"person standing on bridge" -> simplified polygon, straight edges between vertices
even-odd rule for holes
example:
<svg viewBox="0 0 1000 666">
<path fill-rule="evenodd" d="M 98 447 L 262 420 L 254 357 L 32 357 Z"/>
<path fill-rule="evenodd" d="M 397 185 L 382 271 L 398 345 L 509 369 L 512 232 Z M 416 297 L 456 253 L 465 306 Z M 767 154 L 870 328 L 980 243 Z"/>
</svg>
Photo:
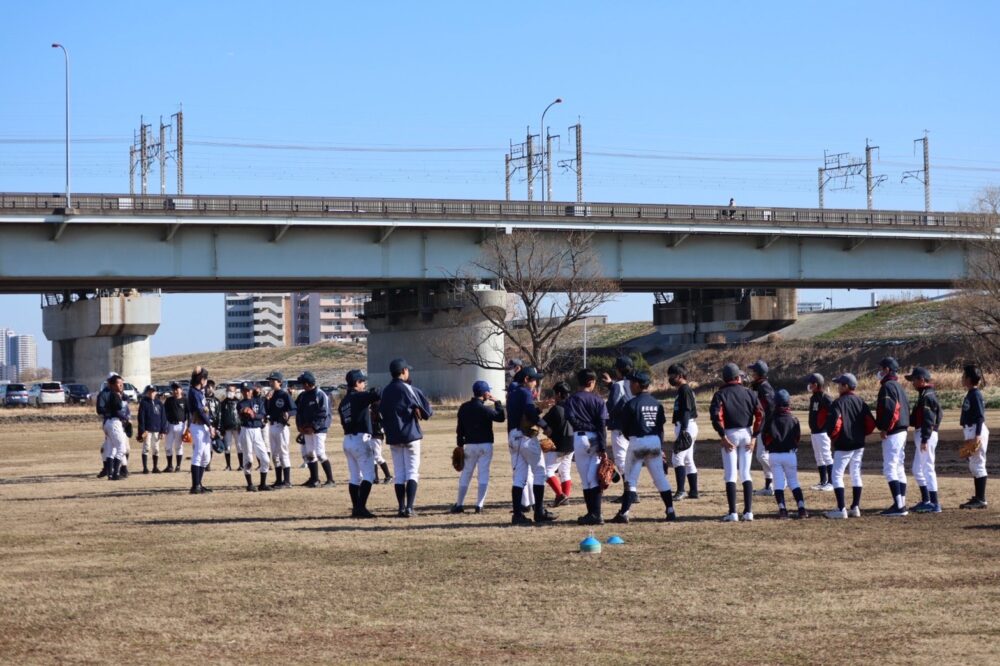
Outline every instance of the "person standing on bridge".
<svg viewBox="0 0 1000 666">
<path fill-rule="evenodd" d="M 275 467 L 275 478 L 273 489 L 291 488 L 290 471 L 290 454 L 289 450 L 290 432 L 289 423 L 290 417 L 296 415 L 296 408 L 289 393 L 283 387 L 284 381 L 283 374 L 275 369 L 267 378 L 271 386 L 271 391 L 265 400 L 265 407 L 267 418 L 269 424 L 267 432 L 271 454 Z"/>
<path fill-rule="evenodd" d="M 880 361 L 878 375 L 881 385 L 878 395 L 876 410 L 876 426 L 881 433 L 883 457 L 883 471 L 889 486 L 893 504 L 879 514 L 888 517 L 902 517 L 908 515 L 906 503 L 905 447 L 909 422 L 910 409 L 907 394 L 896 378 L 900 366 L 894 357 L 886 357 Z"/>
<path fill-rule="evenodd" d="M 171 393 L 165 402 L 164 408 L 167 421 L 166 444 L 167 466 L 164 472 L 180 472 L 183 457 L 183 437 L 188 428 L 189 414 L 188 403 L 184 396 L 181 386 L 178 382 L 171 382 Z M 176 459 L 176 466 L 173 464 Z"/>
<path fill-rule="evenodd" d="M 764 488 L 756 491 L 755 495 L 766 496 L 773 496 L 773 473 L 771 468 L 768 449 L 763 445 L 763 432 L 775 410 L 775 391 L 767 378 L 769 371 L 768 364 L 763 360 L 759 360 L 747 368 L 750 379 L 750 386 L 756 394 L 760 405 L 763 411 L 763 422 L 757 426 L 752 434 L 756 441 L 756 457 L 762 468 L 765 480 Z"/>
<path fill-rule="evenodd" d="M 402 357 L 392 360 L 389 367 L 392 381 L 383 389 L 379 408 L 387 441 L 391 450 L 396 477 L 395 490 L 399 507 L 398 516 L 404 518 L 415 517 L 414 506 L 418 487 L 421 446 L 423 435 L 419 422 L 433 416 L 433 411 L 424 393 L 410 384 L 411 367 Z"/>
<path fill-rule="evenodd" d="M 302 485 L 309 488 L 324 487 L 332 487 L 336 484 L 333 479 L 332 467 L 326 453 L 326 439 L 331 420 L 331 410 L 328 396 L 323 391 L 318 389 L 315 377 L 312 372 L 306 371 L 299 376 L 298 380 L 303 387 L 296 399 L 294 412 L 298 429 L 305 437 L 305 454 L 310 474 L 309 479 Z M 327 480 L 321 484 L 319 480 L 319 469 L 321 465 Z"/>
</svg>

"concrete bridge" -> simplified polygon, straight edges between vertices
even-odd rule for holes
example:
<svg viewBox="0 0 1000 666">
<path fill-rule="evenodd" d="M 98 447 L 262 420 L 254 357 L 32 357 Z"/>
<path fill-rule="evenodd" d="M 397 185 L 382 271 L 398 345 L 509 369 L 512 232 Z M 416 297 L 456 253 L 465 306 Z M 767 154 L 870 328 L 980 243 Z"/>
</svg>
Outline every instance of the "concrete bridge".
<svg viewBox="0 0 1000 666">
<path fill-rule="evenodd" d="M 378 289 L 408 291 L 418 297 L 398 301 L 435 303 L 433 291 L 476 256 L 486 235 L 530 229 L 559 233 L 590 232 L 606 276 L 616 279 L 623 291 L 651 292 L 685 288 L 805 287 L 898 288 L 948 288 L 966 275 L 975 242 L 994 232 L 991 219 L 977 214 L 786 208 L 468 200 L 290 197 L 74 195 L 75 209 L 67 210 L 61 194 L 0 194 L 0 292 L 51 292 L 129 287 L 177 291 Z M 381 348 L 380 335 L 393 336 L 420 328 L 428 336 L 443 336 L 451 325 L 445 317 L 436 325 L 429 306 L 392 314 L 382 301 L 369 315 L 372 350 Z M 60 322 L 62 355 L 71 354 L 66 321 Z M 377 376 L 384 364 L 372 354 L 369 369 Z M 94 336 L 88 327 L 79 337 Z M 442 365 L 428 356 L 427 365 Z"/>
</svg>

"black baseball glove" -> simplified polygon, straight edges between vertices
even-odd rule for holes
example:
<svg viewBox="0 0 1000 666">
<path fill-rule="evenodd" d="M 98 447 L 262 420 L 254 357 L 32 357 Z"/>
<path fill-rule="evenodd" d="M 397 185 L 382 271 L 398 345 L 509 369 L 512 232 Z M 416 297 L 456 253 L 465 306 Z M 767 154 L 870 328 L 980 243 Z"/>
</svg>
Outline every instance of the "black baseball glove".
<svg viewBox="0 0 1000 666">
<path fill-rule="evenodd" d="M 682 430 L 676 440 L 674 447 L 674 452 L 681 452 L 690 448 L 693 444 L 693 439 L 690 433 L 685 430 Z"/>
</svg>

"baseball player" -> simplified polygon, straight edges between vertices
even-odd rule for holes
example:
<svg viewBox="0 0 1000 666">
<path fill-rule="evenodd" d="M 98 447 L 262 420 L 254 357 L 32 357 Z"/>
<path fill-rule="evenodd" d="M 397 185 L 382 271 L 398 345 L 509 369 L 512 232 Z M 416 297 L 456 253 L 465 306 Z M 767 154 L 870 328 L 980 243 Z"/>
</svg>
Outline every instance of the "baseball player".
<svg viewBox="0 0 1000 666">
<path fill-rule="evenodd" d="M 180 472 L 183 456 L 183 435 L 188 430 L 189 408 L 180 384 L 176 382 L 171 382 L 171 394 L 165 401 L 164 408 L 167 424 L 165 451 L 167 456 L 167 466 L 164 472 Z"/>
<path fill-rule="evenodd" d="M 221 438 L 221 433 L 220 429 L 221 421 L 221 403 L 215 395 L 215 389 L 216 385 L 214 380 L 209 379 L 205 385 L 204 392 L 206 410 L 211 419 L 210 426 L 215 430 L 209 448 L 209 463 L 204 470 L 207 472 L 211 471 L 211 462 L 214 452 L 214 445 L 217 439 Z"/>
<path fill-rule="evenodd" d="M 143 474 L 151 473 L 148 466 L 148 457 L 151 451 L 153 464 L 152 473 L 160 473 L 159 464 L 159 448 L 161 437 L 167 428 L 167 422 L 165 418 L 163 403 L 158 399 L 155 386 L 149 384 L 145 389 L 138 406 L 138 437 L 142 444 L 142 454 Z"/>
<path fill-rule="evenodd" d="M 482 512 L 489 484 L 494 438 L 493 423 L 503 423 L 507 418 L 502 402 L 493 398 L 489 384 L 484 381 L 476 381 L 472 386 L 473 397 L 458 408 L 456 433 L 457 445 L 463 449 L 464 457 L 464 464 L 459 480 L 456 502 L 450 509 L 450 513 L 464 513 L 464 501 L 474 472 L 478 472 L 477 476 L 478 484 L 475 514 Z M 486 404 L 490 401 L 494 402 L 492 406 Z"/>
<path fill-rule="evenodd" d="M 572 392 L 567 382 L 559 382 L 553 388 L 555 403 L 543 417 L 545 425 L 545 433 L 553 444 L 554 449 L 544 452 L 547 477 L 546 481 L 555 493 L 554 508 L 568 503 L 572 487 L 571 472 L 574 448 L 574 432 L 567 419 L 564 404 Z"/>
<path fill-rule="evenodd" d="M 883 459 L 883 472 L 888 483 L 893 503 L 879 514 L 888 517 L 902 517 L 908 515 L 906 503 L 905 448 L 910 412 L 907 394 L 897 380 L 899 365 L 894 357 L 886 357 L 880 361 L 878 375 L 881 385 L 878 395 L 876 410 L 876 427 L 881 432 Z"/>
<path fill-rule="evenodd" d="M 759 432 L 764 414 L 756 393 L 742 385 L 739 366 L 730 362 L 722 368 L 723 385 L 713 396 L 710 407 L 710 416 L 713 427 L 720 437 L 720 442 L 728 507 L 728 513 L 722 518 L 723 522 L 737 522 L 741 517 L 745 521 L 752 521 L 754 517 L 752 512 L 753 486 L 750 470 L 751 457 L 754 447 L 753 432 Z M 743 515 L 736 514 L 736 486 L 737 476 L 742 481 L 744 501 Z"/>
<path fill-rule="evenodd" d="M 108 393 L 104 402 L 103 425 L 106 438 L 110 461 L 110 470 L 107 478 L 112 481 L 117 481 L 121 479 L 120 470 L 125 461 L 127 442 L 128 438 L 125 425 L 129 422 L 130 416 L 128 403 L 123 393 L 124 387 L 124 381 L 120 376 L 114 375 L 108 382 Z"/>
<path fill-rule="evenodd" d="M 789 487 L 796 502 L 798 518 L 808 517 L 803 494 L 798 480 L 797 467 L 797 450 L 801 435 L 801 428 L 798 419 L 791 413 L 789 393 L 782 388 L 775 393 L 775 407 L 771 417 L 763 432 L 762 444 L 769 449 L 769 460 L 774 476 L 774 486 L 775 496 L 779 511 L 778 519 L 788 519 L 789 515 L 785 501 L 785 488 Z"/>
<path fill-rule="evenodd" d="M 634 397 L 618 410 L 617 421 L 622 428 L 622 432 L 629 440 L 625 471 L 628 487 L 621 509 L 611 522 L 616 523 L 628 523 L 630 510 L 636 491 L 636 482 L 644 465 L 649 472 L 665 506 L 666 514 L 665 520 L 669 522 L 676 520 L 670 484 L 662 463 L 662 453 L 665 416 L 662 404 L 648 393 L 651 378 L 647 372 L 632 372 L 628 377 L 630 392 Z"/>
<path fill-rule="evenodd" d="M 347 393 L 338 406 L 338 412 L 344 433 L 343 448 L 347 461 L 349 479 L 348 488 L 352 506 L 351 517 L 367 519 L 376 517 L 367 508 L 367 503 L 374 480 L 375 467 L 373 451 L 373 429 L 371 421 L 371 407 L 379 401 L 378 393 L 366 390 L 368 377 L 359 368 L 347 372 L 346 380 L 348 387 Z"/>
<path fill-rule="evenodd" d="M 110 453 L 110 447 L 109 440 L 104 428 L 106 407 L 113 381 L 118 377 L 117 373 L 111 372 L 106 379 L 95 399 L 95 410 L 101 421 L 102 439 L 101 453 L 102 465 L 102 469 L 96 478 L 105 478 L 110 475 L 112 466 L 112 459 Z"/>
<path fill-rule="evenodd" d="M 833 474 L 832 481 L 838 509 L 826 512 L 826 518 L 837 519 L 861 516 L 860 505 L 863 487 L 861 468 L 866 436 L 875 430 L 876 424 L 869 407 L 855 392 L 857 385 L 857 379 L 853 374 L 845 373 L 832 380 L 838 386 L 839 397 L 832 402 L 829 415 L 826 422 L 826 428 L 833 450 Z M 846 506 L 845 491 L 843 477 L 846 470 L 850 472 L 852 487 L 852 502 L 849 510 Z"/>
<path fill-rule="evenodd" d="M 386 460 L 383 455 L 383 443 L 385 440 L 385 434 L 382 422 L 381 415 L 378 410 L 378 403 L 372 403 L 370 410 L 370 414 L 373 430 L 373 437 L 372 442 L 374 463 L 377 467 L 373 472 L 374 483 L 378 483 L 378 469 L 382 469 L 383 475 L 382 484 L 388 484 L 392 482 L 393 478 Z M 372 388 L 371 390 L 380 395 L 381 391 L 377 388 Z"/>
<path fill-rule="evenodd" d="M 512 492 L 512 525 L 531 525 L 533 521 L 525 516 L 524 494 L 527 486 L 531 485 L 534 514 L 534 523 L 539 524 L 552 521 L 556 518 L 543 507 L 546 472 L 544 457 L 539 440 L 532 432 L 544 427 L 534 398 L 538 382 L 544 376 L 532 366 L 520 370 L 520 380 L 512 393 L 508 395 L 508 442 L 513 470 Z"/>
<path fill-rule="evenodd" d="M 607 457 L 607 436 L 606 425 L 608 418 L 606 405 L 595 392 L 596 384 L 596 373 L 592 370 L 584 368 L 577 373 L 577 382 L 580 389 L 565 401 L 566 416 L 574 432 L 574 457 L 581 480 L 587 513 L 577 519 L 579 525 L 602 525 L 602 493 L 597 474 L 601 460 Z"/>
<path fill-rule="evenodd" d="M 238 444 L 240 425 L 237 390 L 236 386 L 228 384 L 225 397 L 220 404 L 220 423 L 225 449 L 226 471 L 231 470 L 231 450 L 236 447 L 238 460 L 238 469 L 243 470 L 243 455 Z"/>
<path fill-rule="evenodd" d="M 964 509 L 985 509 L 988 505 L 985 492 L 987 480 L 986 457 L 989 439 L 989 431 L 985 424 L 985 403 L 979 387 L 983 379 L 982 369 L 975 365 L 966 365 L 963 370 L 963 386 L 967 389 L 967 394 L 963 402 L 960 419 L 965 441 L 975 440 L 977 447 L 975 452 L 968 459 L 969 468 L 974 480 L 975 494 L 966 502 L 959 506 Z"/>
<path fill-rule="evenodd" d="M 602 376 L 602 383 L 609 388 L 609 396 L 606 403 L 609 419 L 608 427 L 610 431 L 611 451 L 616 470 L 622 479 L 623 487 L 623 495 L 617 500 L 624 505 L 629 486 L 628 481 L 625 477 L 625 466 L 629 443 L 627 438 L 622 434 L 622 430 L 616 416 L 618 410 L 626 404 L 633 396 L 630 389 L 630 384 L 626 378 L 632 371 L 633 363 L 630 358 L 623 356 L 615 360 L 612 371 L 613 378 L 605 372 Z M 635 503 L 638 499 L 637 493 L 630 498 L 630 503 Z"/>
<path fill-rule="evenodd" d="M 325 440 L 331 420 L 331 413 L 328 396 L 322 391 L 317 389 L 315 376 L 307 371 L 298 376 L 298 380 L 304 387 L 296 399 L 294 411 L 298 430 L 305 436 L 306 457 L 311 477 L 302 485 L 309 488 L 324 487 L 334 487 L 334 483 L 331 464 L 326 454 Z M 327 480 L 321 484 L 319 480 L 319 469 L 321 465 Z M 286 465 L 285 473 L 290 474 L 290 467 Z"/>
<path fill-rule="evenodd" d="M 675 473 L 677 490 L 672 498 L 676 501 L 687 498 L 698 499 L 698 477 L 694 457 L 694 445 L 698 438 L 697 409 L 694 393 L 687 381 L 687 369 L 681 364 L 672 364 L 668 369 L 668 383 L 678 391 L 673 405 L 672 420 L 675 441 L 671 461 Z M 688 482 L 689 492 L 685 492 L 685 481 Z"/>
<path fill-rule="evenodd" d="M 775 409 L 774 398 L 775 392 L 767 377 L 769 370 L 768 364 L 763 360 L 758 360 L 747 368 L 750 381 L 750 388 L 754 390 L 763 411 L 763 421 L 752 434 L 756 441 L 756 457 L 764 472 L 765 484 L 764 488 L 756 490 L 755 495 L 764 496 L 770 496 L 774 495 L 773 484 L 773 475 L 769 459 L 769 453 L 763 444 L 762 433 Z"/>
<path fill-rule="evenodd" d="M 938 432 L 943 414 L 933 386 L 931 373 L 923 367 L 916 367 L 905 377 L 918 392 L 918 397 L 909 419 L 914 428 L 914 440 L 915 448 L 912 472 L 921 494 L 921 501 L 911 509 L 916 513 L 940 513 L 942 509 L 939 501 L 937 476 L 935 466 Z"/>
<path fill-rule="evenodd" d="M 192 482 L 190 494 L 200 494 L 213 492 L 203 485 L 204 474 L 210 462 L 211 442 L 217 433 L 212 423 L 212 416 L 209 412 L 206 403 L 205 389 L 208 381 L 208 371 L 201 367 L 196 367 L 192 373 L 190 385 L 188 392 L 187 403 L 189 407 L 190 430 L 192 441 L 191 472 Z"/>
<path fill-rule="evenodd" d="M 296 414 L 296 406 L 290 395 L 283 387 L 284 380 L 282 372 L 274 371 L 266 378 L 270 383 L 271 391 L 265 400 L 265 409 L 268 425 L 267 436 L 272 458 L 275 468 L 275 481 L 272 487 L 276 489 L 291 488 L 289 442 L 290 438 L 289 419 Z M 332 479 L 332 474 L 327 476 Z"/>
<path fill-rule="evenodd" d="M 255 393 L 253 385 L 247 381 L 241 385 L 242 399 L 237 403 L 240 425 L 237 447 L 240 454 L 241 466 L 245 476 L 248 492 L 261 491 L 270 491 L 271 487 L 267 485 L 266 480 L 270 465 L 268 450 L 264 442 L 263 431 L 265 408 L 264 401 Z M 259 486 L 255 489 L 252 479 L 253 463 L 254 455 L 258 460 L 260 477 Z"/>
<path fill-rule="evenodd" d="M 379 409 L 386 436 L 393 458 L 393 466 L 398 475 L 394 486 L 399 506 L 398 517 L 409 518 L 415 516 L 414 507 L 419 478 L 420 452 L 423 435 L 419 422 L 433 416 L 433 411 L 424 393 L 410 384 L 410 366 L 402 357 L 391 361 L 389 368 L 393 380 L 383 389 Z"/>
<path fill-rule="evenodd" d="M 830 440 L 826 427 L 826 421 L 830 413 L 832 401 L 825 391 L 825 380 L 822 374 L 812 373 L 804 379 L 810 392 L 809 417 L 810 438 L 819 475 L 819 484 L 812 486 L 812 490 L 832 492 L 834 488 L 832 482 L 833 459 Z"/>
</svg>

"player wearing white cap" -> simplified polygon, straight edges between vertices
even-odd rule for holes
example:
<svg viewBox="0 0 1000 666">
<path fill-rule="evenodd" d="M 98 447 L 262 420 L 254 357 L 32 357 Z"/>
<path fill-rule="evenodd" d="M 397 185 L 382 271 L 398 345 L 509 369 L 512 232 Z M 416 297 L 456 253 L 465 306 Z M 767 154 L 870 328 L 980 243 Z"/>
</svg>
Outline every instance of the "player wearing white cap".
<svg viewBox="0 0 1000 666">
<path fill-rule="evenodd" d="M 875 420 L 868 405 L 856 394 L 857 380 L 853 374 L 845 373 L 832 380 L 838 385 L 839 396 L 832 404 L 826 427 L 833 449 L 833 476 L 832 480 L 838 509 L 826 513 L 826 518 L 837 519 L 861 516 L 860 507 L 863 485 L 861 467 L 865 443 L 865 437 L 875 430 Z M 843 477 L 846 470 L 850 471 L 852 487 L 852 502 L 849 510 L 846 506 L 845 491 Z"/>
<path fill-rule="evenodd" d="M 921 493 L 921 501 L 911 509 L 916 513 L 940 513 L 942 509 L 939 501 L 937 476 L 935 467 L 938 432 L 943 414 L 933 386 L 931 373 L 923 367 L 915 367 L 905 378 L 918 390 L 918 397 L 910 417 L 910 421 L 914 428 L 914 438 L 915 448 L 912 472 Z"/>
<path fill-rule="evenodd" d="M 979 387 L 983 379 L 982 371 L 975 365 L 966 365 L 963 370 L 963 386 L 968 390 L 961 409 L 960 423 L 965 441 L 975 444 L 975 450 L 968 458 L 969 469 L 974 479 L 974 495 L 959 507 L 965 509 L 983 509 L 987 507 L 986 492 L 987 479 L 986 458 L 989 440 L 989 430 L 985 424 L 985 404 L 982 393 Z"/>
<path fill-rule="evenodd" d="M 458 491 L 456 500 L 449 512 L 455 514 L 464 512 L 464 501 L 474 473 L 478 472 L 477 476 L 478 486 L 475 510 L 477 514 L 482 512 L 489 484 L 494 441 L 493 423 L 503 423 L 506 419 L 506 414 L 501 401 L 493 399 L 489 383 L 480 380 L 473 383 L 473 398 L 459 406 L 457 416 L 456 439 L 457 446 L 462 448 L 464 461 L 458 484 Z M 486 405 L 490 401 L 494 402 L 492 406 Z"/>
<path fill-rule="evenodd" d="M 819 476 L 819 483 L 813 486 L 812 490 L 833 492 L 832 476 L 833 460 L 830 438 L 826 431 L 826 422 L 830 412 L 832 401 L 825 391 L 825 380 L 822 374 L 812 373 L 805 380 L 810 391 L 809 416 L 810 439 Z"/>
</svg>

